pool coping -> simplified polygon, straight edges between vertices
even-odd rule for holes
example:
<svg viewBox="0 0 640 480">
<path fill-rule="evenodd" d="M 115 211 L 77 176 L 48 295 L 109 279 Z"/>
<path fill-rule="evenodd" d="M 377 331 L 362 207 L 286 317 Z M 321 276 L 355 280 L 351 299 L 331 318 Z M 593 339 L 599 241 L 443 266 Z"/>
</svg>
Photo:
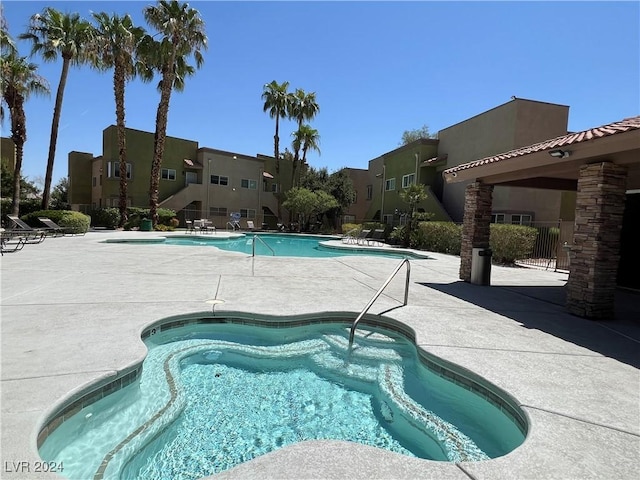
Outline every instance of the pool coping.
<svg viewBox="0 0 640 480">
<path fill-rule="evenodd" d="M 382 315 L 367 314 L 362 319 L 359 325 L 388 330 L 401 335 L 415 346 L 418 358 L 429 371 L 476 394 L 496 407 L 512 420 L 526 439 L 529 428 L 529 419 L 527 413 L 520 407 L 520 403 L 507 392 L 469 370 L 446 361 L 426 351 L 417 344 L 415 331 L 407 325 Z M 144 341 L 154 334 L 156 330 L 163 332 L 192 325 L 207 325 L 224 324 L 247 325 L 278 329 L 321 324 L 340 324 L 349 325 L 349 319 L 353 319 L 359 312 L 326 312 L 319 316 L 315 314 L 296 315 L 291 317 L 283 316 L 256 315 L 246 312 L 229 311 L 217 316 L 208 312 L 200 312 L 184 315 L 171 316 L 154 322 L 142 328 L 140 339 Z M 37 430 L 36 443 L 38 449 L 42 446 L 45 440 L 65 421 L 106 396 L 130 385 L 139 378 L 147 355 L 142 360 L 111 377 L 99 379 L 56 403 L 48 413 L 44 415 Z M 107 459 L 93 479 L 101 479 L 109 463 Z M 155 421 L 160 412 L 156 412 L 152 419 L 148 419 L 145 424 Z M 176 391 L 170 384 L 172 401 Z"/>
</svg>

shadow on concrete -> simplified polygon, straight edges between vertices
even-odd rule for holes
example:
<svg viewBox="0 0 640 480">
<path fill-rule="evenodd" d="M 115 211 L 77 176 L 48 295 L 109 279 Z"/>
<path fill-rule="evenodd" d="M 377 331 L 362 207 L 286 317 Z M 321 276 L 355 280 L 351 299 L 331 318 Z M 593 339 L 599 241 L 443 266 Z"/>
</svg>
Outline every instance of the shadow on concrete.
<svg viewBox="0 0 640 480">
<path fill-rule="evenodd" d="M 519 322 L 524 328 L 536 329 L 640 369 L 640 294 L 631 291 L 617 290 L 615 301 L 615 318 L 604 321 L 592 321 L 569 314 L 565 308 L 565 286 L 478 286 L 461 281 L 448 284 L 422 283 L 417 284 L 442 292 Z"/>
</svg>

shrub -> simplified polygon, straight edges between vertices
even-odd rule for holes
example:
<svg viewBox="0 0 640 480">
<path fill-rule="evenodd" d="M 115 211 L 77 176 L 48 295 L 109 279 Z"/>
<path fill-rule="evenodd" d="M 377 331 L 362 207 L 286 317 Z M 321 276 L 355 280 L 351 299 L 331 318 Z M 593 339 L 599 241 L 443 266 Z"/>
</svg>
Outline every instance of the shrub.
<svg viewBox="0 0 640 480">
<path fill-rule="evenodd" d="M 141 220 L 145 218 L 150 219 L 150 209 L 147 208 L 131 207 L 128 210 L 128 224 L 130 227 L 139 227 Z M 164 208 L 157 208 L 158 220 L 158 224 L 170 226 L 171 224 L 171 220 L 176 216 L 176 212 L 172 210 Z M 127 229 L 127 223 L 124 228 Z"/>
<path fill-rule="evenodd" d="M 120 213 L 118 208 L 114 207 L 107 208 L 103 208 L 92 210 L 91 213 L 92 225 L 95 227 L 102 227 L 110 229 L 114 229 L 118 226 L 120 218 Z"/>
<path fill-rule="evenodd" d="M 40 210 L 20 217 L 29 225 L 36 228 L 42 227 L 41 223 L 38 219 L 38 217 L 47 217 L 60 226 L 66 229 L 67 233 L 79 234 L 83 234 L 87 232 L 91 224 L 91 217 L 88 216 L 79 212 L 66 210 Z"/>
<path fill-rule="evenodd" d="M 31 199 L 21 199 L 20 202 L 19 211 L 21 216 L 37 211 L 41 209 L 41 200 L 36 198 Z M 6 214 L 11 214 L 11 210 L 12 198 L 2 198 L 0 202 L 0 211 L 3 219 Z"/>
<path fill-rule="evenodd" d="M 419 223 L 420 241 L 421 242 L 418 248 L 430 251 L 456 255 L 460 255 L 462 226 L 451 222 L 436 222 L 428 221 Z"/>
<path fill-rule="evenodd" d="M 536 240 L 537 232 L 536 228 L 518 225 L 498 224 L 491 224 L 490 241 L 490 246 L 493 252 L 493 261 L 497 263 L 512 264 L 518 259 L 528 258 L 531 254 Z"/>
<path fill-rule="evenodd" d="M 341 225 L 342 230 L 342 234 L 346 234 L 352 231 L 352 235 L 357 235 L 362 229 L 362 225 L 351 223 L 345 223 Z"/>
</svg>

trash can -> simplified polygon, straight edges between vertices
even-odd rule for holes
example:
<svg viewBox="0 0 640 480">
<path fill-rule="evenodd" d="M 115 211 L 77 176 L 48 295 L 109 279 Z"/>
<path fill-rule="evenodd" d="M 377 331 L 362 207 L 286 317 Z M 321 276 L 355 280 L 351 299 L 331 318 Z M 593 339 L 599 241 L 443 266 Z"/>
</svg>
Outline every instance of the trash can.
<svg viewBox="0 0 640 480">
<path fill-rule="evenodd" d="M 472 253 L 471 276 L 471 284 L 480 285 L 486 286 L 490 285 L 492 250 L 488 248 L 473 248 Z"/>
<path fill-rule="evenodd" d="M 146 218 L 141 220 L 140 230 L 143 231 L 152 231 L 153 229 L 153 227 L 152 220 Z"/>
</svg>

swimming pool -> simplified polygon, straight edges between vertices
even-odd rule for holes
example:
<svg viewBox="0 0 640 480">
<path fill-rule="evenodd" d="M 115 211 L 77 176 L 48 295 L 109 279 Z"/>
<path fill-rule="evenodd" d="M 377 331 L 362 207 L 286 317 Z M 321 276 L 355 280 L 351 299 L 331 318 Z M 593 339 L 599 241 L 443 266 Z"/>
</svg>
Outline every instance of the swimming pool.
<svg viewBox="0 0 640 480">
<path fill-rule="evenodd" d="M 64 464 L 64 476 L 81 479 L 122 478 L 176 479 L 197 478 L 214 474 L 274 450 L 304 440 L 331 439 L 357 442 L 405 455 L 440 461 L 475 461 L 502 456 L 522 444 L 528 428 L 526 417 L 509 395 L 468 372 L 456 371 L 415 346 L 410 329 L 399 323 L 364 317 L 352 352 L 348 353 L 348 322 L 342 316 L 288 320 L 237 315 L 229 318 L 194 315 L 171 318 L 146 329 L 142 335 L 149 351 L 143 365 L 125 373 L 117 381 L 102 385 L 73 398 L 48 418 L 39 437 L 39 450 L 43 460 Z"/>
<path fill-rule="evenodd" d="M 362 247 L 335 242 L 331 245 L 328 240 L 340 240 L 340 237 L 299 234 L 252 233 L 246 234 L 234 235 L 230 237 L 211 235 L 175 235 L 163 237 L 132 239 L 106 239 L 105 243 L 159 244 L 166 245 L 197 246 L 212 246 L 227 251 L 238 252 L 251 255 L 254 247 L 254 237 L 259 238 L 255 243 L 255 254 L 262 256 L 279 256 L 325 258 L 349 255 L 378 255 L 393 258 L 428 258 L 427 254 L 400 249 L 393 251 L 388 248 Z"/>
</svg>

